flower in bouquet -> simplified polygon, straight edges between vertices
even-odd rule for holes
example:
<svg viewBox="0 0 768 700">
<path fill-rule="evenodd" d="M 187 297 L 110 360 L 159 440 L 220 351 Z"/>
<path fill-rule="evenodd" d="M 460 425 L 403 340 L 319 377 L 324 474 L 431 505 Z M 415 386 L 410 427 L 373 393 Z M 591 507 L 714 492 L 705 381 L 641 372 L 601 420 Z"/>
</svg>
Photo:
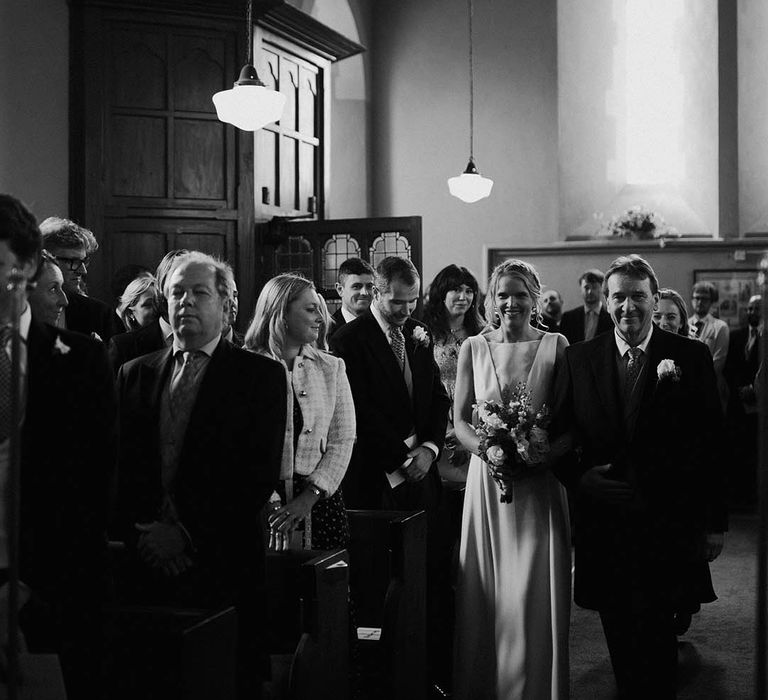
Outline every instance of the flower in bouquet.
<svg viewBox="0 0 768 700">
<path fill-rule="evenodd" d="M 476 434 L 480 437 L 479 456 L 487 463 L 490 474 L 501 490 L 501 502 L 512 502 L 510 479 L 533 472 L 535 466 L 542 463 L 550 449 L 548 437 L 549 411 L 545 405 L 538 410 L 534 409 L 530 390 L 521 382 L 514 388 L 509 397 L 500 402 L 491 400 L 483 400 L 474 405 L 477 413 Z"/>
<path fill-rule="evenodd" d="M 635 205 L 622 214 L 612 217 L 601 229 L 600 233 L 614 237 L 629 238 L 640 240 L 650 240 L 659 239 L 662 244 L 664 238 L 678 237 L 679 235 L 675 229 L 669 226 L 659 214 L 641 205 Z"/>
</svg>

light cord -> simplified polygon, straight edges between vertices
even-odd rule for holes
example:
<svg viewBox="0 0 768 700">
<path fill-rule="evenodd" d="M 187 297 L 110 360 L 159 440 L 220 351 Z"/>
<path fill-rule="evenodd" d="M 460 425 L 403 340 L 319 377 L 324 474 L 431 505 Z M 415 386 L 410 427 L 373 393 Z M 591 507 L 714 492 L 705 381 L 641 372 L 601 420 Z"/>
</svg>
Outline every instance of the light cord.
<svg viewBox="0 0 768 700">
<path fill-rule="evenodd" d="M 247 26 L 246 31 L 247 53 L 247 65 L 252 65 L 253 58 L 252 53 L 253 48 L 252 45 L 252 0 L 248 0 L 247 7 L 246 22 Z"/>
<path fill-rule="evenodd" d="M 469 22 L 469 61 L 470 83 L 470 161 L 474 162 L 473 152 L 474 150 L 474 81 L 473 58 L 473 0 L 468 0 Z"/>
</svg>

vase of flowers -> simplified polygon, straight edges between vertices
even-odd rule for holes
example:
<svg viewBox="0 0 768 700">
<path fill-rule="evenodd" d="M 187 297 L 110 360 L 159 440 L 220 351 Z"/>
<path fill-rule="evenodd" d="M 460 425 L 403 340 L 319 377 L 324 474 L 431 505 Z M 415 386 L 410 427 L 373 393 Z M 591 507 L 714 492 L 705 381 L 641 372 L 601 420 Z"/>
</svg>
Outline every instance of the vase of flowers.
<svg viewBox="0 0 768 700">
<path fill-rule="evenodd" d="M 668 226 L 662 217 L 657 213 L 642 205 L 635 205 L 622 214 L 613 217 L 601 227 L 598 235 L 637 240 L 654 240 L 680 236 L 675 229 Z"/>
</svg>

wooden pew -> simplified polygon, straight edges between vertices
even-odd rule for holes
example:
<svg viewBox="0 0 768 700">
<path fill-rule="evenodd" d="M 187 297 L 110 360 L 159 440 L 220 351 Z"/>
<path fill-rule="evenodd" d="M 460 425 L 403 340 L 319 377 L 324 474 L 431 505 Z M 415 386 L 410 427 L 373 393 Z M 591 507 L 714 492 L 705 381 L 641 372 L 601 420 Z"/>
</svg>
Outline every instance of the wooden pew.
<svg viewBox="0 0 768 700">
<path fill-rule="evenodd" d="M 350 632 L 348 603 L 349 587 L 347 550 L 338 550 L 331 552 L 306 551 L 270 552 L 267 557 L 265 596 L 266 608 L 266 647 L 270 654 L 273 677 L 264 690 L 264 700 L 280 699 L 297 700 L 346 700 L 350 697 L 349 678 L 349 638 Z"/>
<path fill-rule="evenodd" d="M 361 640 L 360 645 L 364 679 L 371 697 L 399 700 L 420 700 L 426 697 L 427 685 L 426 618 L 426 514 L 422 512 L 348 510 L 351 536 L 350 553 L 350 581 L 357 628 L 381 628 L 381 635 L 378 641 Z"/>
<path fill-rule="evenodd" d="M 231 607 L 216 611 L 167 607 L 123 605 L 107 609 L 105 616 L 106 642 L 111 653 L 102 696 L 114 700 L 208 700 L 214 697 L 218 700 L 236 700 L 235 657 L 237 629 L 235 609 Z"/>
</svg>

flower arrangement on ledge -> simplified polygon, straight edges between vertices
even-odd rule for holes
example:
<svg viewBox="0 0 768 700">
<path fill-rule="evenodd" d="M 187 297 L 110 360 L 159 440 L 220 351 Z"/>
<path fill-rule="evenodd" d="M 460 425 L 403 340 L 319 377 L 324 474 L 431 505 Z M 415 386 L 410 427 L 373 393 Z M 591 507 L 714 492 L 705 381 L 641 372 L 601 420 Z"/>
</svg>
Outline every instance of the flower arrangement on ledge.
<svg viewBox="0 0 768 700">
<path fill-rule="evenodd" d="M 664 245 L 664 238 L 676 238 L 680 236 L 676 229 L 669 227 L 660 215 L 641 205 L 635 205 L 622 214 L 612 217 L 608 222 L 603 224 L 597 235 L 638 240 L 659 240 L 660 245 Z"/>
</svg>

